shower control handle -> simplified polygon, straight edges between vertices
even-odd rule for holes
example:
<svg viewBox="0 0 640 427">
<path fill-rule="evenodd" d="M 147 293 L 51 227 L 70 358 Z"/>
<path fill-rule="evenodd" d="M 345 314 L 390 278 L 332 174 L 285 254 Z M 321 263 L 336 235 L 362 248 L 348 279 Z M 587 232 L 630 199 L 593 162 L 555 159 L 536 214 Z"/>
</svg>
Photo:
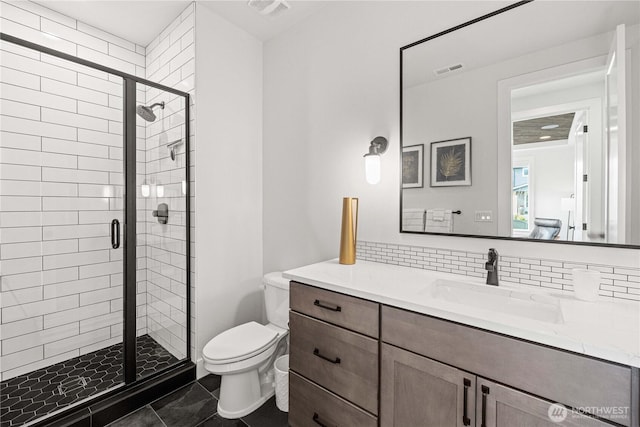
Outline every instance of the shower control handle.
<svg viewBox="0 0 640 427">
<path fill-rule="evenodd" d="M 112 249 L 116 249 L 120 247 L 120 224 L 118 220 L 117 219 L 113 219 L 111 223 L 111 239 Z"/>
<path fill-rule="evenodd" d="M 157 210 L 153 210 L 152 212 L 152 216 L 157 218 L 158 222 L 161 224 L 167 224 L 168 220 L 168 205 L 165 203 L 160 203 L 158 206 Z"/>
</svg>

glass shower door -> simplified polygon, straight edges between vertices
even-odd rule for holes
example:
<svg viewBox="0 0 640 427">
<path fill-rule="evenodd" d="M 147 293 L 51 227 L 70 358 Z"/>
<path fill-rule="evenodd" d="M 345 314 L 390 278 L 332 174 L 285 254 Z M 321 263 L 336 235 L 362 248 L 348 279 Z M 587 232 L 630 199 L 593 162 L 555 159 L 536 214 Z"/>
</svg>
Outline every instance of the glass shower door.
<svg viewBox="0 0 640 427">
<path fill-rule="evenodd" d="M 21 425 L 118 386 L 123 382 L 123 224 L 124 195 L 123 140 L 123 81 L 121 77 L 2 40 L 0 47 L 1 80 L 0 145 L 0 278 L 2 305 L 0 323 L 1 354 L 0 377 L 1 407 L 3 426 Z"/>
<path fill-rule="evenodd" d="M 150 86 L 138 83 L 136 87 L 137 179 L 137 247 L 138 265 L 136 337 L 138 351 L 137 366 L 137 377 L 143 377 L 168 367 L 187 357 L 187 257 L 186 152 L 185 97 Z"/>
</svg>

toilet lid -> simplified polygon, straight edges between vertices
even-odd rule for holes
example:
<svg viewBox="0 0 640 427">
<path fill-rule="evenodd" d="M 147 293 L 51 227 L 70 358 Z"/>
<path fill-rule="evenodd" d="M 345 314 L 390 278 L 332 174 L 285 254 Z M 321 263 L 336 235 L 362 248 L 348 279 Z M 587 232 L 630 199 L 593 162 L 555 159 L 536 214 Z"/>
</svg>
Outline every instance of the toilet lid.
<svg viewBox="0 0 640 427">
<path fill-rule="evenodd" d="M 276 331 L 266 327 L 256 322 L 248 322 L 225 331 L 215 337 L 207 343 L 203 350 L 203 356 L 208 359 L 214 361 L 229 361 L 246 359 L 262 352 L 276 340 L 278 335 Z"/>
</svg>

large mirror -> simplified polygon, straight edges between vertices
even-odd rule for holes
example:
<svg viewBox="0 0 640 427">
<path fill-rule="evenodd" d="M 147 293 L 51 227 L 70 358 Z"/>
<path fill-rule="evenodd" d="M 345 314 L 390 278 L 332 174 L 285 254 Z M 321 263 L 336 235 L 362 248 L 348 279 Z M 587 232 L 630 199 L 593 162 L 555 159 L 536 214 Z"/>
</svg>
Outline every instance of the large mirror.
<svg viewBox="0 0 640 427">
<path fill-rule="evenodd" d="M 531 239 L 541 241 L 640 246 L 640 1 L 605 1 L 544 1 L 522 2 L 402 48 L 401 133 L 401 232 Z"/>
</svg>

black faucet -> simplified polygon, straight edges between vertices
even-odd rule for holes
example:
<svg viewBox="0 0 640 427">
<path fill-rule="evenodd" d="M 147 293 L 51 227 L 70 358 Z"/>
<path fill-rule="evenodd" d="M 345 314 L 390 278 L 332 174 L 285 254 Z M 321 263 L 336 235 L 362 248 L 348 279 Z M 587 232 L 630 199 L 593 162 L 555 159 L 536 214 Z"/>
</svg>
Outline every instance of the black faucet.
<svg viewBox="0 0 640 427">
<path fill-rule="evenodd" d="M 487 275 L 486 284 L 495 286 L 499 286 L 498 269 L 498 252 L 494 248 L 490 248 L 488 254 L 488 260 L 485 264 L 485 269 L 488 271 Z"/>
</svg>

